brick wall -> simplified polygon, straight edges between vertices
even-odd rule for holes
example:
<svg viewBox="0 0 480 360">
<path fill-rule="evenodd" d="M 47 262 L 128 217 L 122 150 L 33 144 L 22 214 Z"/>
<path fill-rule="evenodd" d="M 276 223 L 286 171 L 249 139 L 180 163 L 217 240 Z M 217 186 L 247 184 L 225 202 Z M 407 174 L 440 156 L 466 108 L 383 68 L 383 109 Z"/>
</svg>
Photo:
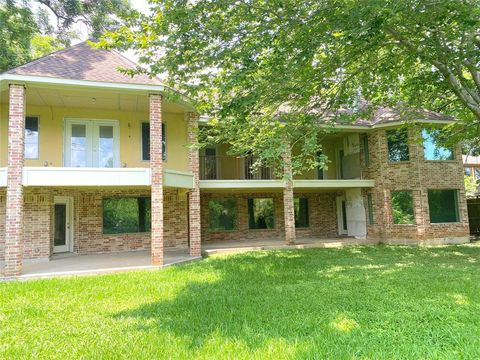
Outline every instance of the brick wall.
<svg viewBox="0 0 480 360">
<path fill-rule="evenodd" d="M 24 259 L 48 259 L 53 252 L 54 196 L 72 196 L 74 200 L 74 252 L 82 254 L 102 253 L 120 251 L 145 250 L 150 249 L 150 233 L 113 234 L 103 235 L 103 218 L 102 199 L 109 197 L 127 197 L 150 196 L 150 190 L 103 189 L 99 190 L 27 188 L 25 192 L 24 211 Z M 164 189 L 164 243 L 166 248 L 180 247 L 187 248 L 188 238 L 188 208 L 186 193 L 173 189 Z M 4 242 L 4 223 L 5 203 L 0 192 L 0 260 L 3 256 Z"/>
<path fill-rule="evenodd" d="M 468 217 L 464 185 L 461 149 L 457 146 L 454 152 L 455 160 L 449 161 L 425 161 L 420 127 L 410 127 L 409 132 L 409 161 L 394 163 L 388 162 L 388 148 L 385 130 L 378 130 L 368 134 L 370 166 L 361 168 L 365 178 L 375 179 L 375 187 L 371 190 L 374 214 L 374 225 L 367 225 L 368 236 L 389 243 L 437 243 L 460 242 L 468 241 Z M 456 223 L 442 224 L 431 224 L 429 219 L 428 196 L 428 189 L 453 189 L 458 190 L 460 222 Z M 415 213 L 415 225 L 403 225 L 393 224 L 390 196 L 391 192 L 397 190 L 412 190 Z M 369 191 L 364 191 L 365 196 Z"/>
<path fill-rule="evenodd" d="M 285 239 L 284 225 L 284 215 L 283 196 L 281 192 L 273 192 L 231 193 L 233 194 L 220 193 L 202 192 L 201 197 L 202 237 L 202 241 L 229 240 L 248 240 L 265 238 L 282 240 Z M 338 233 L 338 224 L 337 220 L 335 198 L 339 194 L 334 192 L 328 193 L 295 192 L 293 197 L 304 197 L 308 198 L 310 228 L 296 228 L 296 234 L 297 238 L 308 237 L 335 237 Z M 237 229 L 233 231 L 211 231 L 209 228 L 209 213 L 208 202 L 212 199 L 217 199 L 220 198 L 235 198 L 237 205 Z M 248 207 L 247 202 L 249 198 L 273 198 L 275 210 L 275 229 L 250 230 L 248 222 Z"/>
<path fill-rule="evenodd" d="M 6 206 L 5 202 L 6 198 L 6 194 L 4 190 L 0 190 L 0 262 L 4 262 L 5 248 L 5 216 Z M 0 273 L 3 273 L 2 269 L 0 269 Z"/>
<path fill-rule="evenodd" d="M 198 114 L 194 113 L 186 113 L 186 120 L 188 127 L 188 142 L 192 147 L 189 148 L 188 157 L 189 169 L 192 173 L 194 177 L 194 187 L 189 194 L 188 199 L 189 222 L 190 256 L 201 256 L 201 225 L 200 202 L 200 188 L 199 183 L 200 177 L 199 168 L 200 164 L 199 159 L 199 150 L 194 146 L 198 144 Z"/>
</svg>

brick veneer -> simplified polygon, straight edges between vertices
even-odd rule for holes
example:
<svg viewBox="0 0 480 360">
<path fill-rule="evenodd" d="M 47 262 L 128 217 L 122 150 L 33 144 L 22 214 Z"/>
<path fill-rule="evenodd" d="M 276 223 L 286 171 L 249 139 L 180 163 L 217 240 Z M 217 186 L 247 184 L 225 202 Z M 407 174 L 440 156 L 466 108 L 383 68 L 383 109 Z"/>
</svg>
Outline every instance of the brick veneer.
<svg viewBox="0 0 480 360">
<path fill-rule="evenodd" d="M 201 219 L 200 208 L 199 163 L 199 150 L 194 146 L 198 144 L 198 115 L 195 113 L 186 113 L 186 119 L 188 127 L 188 142 L 191 146 L 188 153 L 189 170 L 191 171 L 194 177 L 194 187 L 190 192 L 188 197 L 189 201 L 189 234 L 190 256 L 201 256 Z"/>
<path fill-rule="evenodd" d="M 74 253 L 89 254 L 150 249 L 150 233 L 103 234 L 103 212 L 102 203 L 104 198 L 150 196 L 150 191 L 146 189 L 112 189 L 90 190 L 39 188 L 26 188 L 24 196 L 24 259 L 48 259 L 53 252 L 54 206 L 54 196 L 73 196 L 74 214 Z M 164 247 L 169 248 L 186 248 L 188 243 L 188 230 L 187 198 L 185 194 L 174 189 L 166 188 L 164 192 Z M 2 227 L 4 223 L 5 204 L 0 191 L 0 261 L 3 256 L 4 234 Z"/>
<path fill-rule="evenodd" d="M 201 197 L 202 231 L 202 241 L 230 240 L 248 240 L 265 238 L 283 240 L 285 239 L 284 224 L 284 215 L 283 196 L 281 191 L 276 192 L 249 192 L 242 193 L 202 192 Z M 338 233 L 335 197 L 340 194 L 336 192 L 324 192 L 320 193 L 304 192 L 295 192 L 294 197 L 303 197 L 308 198 L 310 228 L 296 228 L 296 234 L 297 238 L 314 237 L 335 237 Z M 236 199 L 237 207 L 237 226 L 236 230 L 230 231 L 211 231 L 209 228 L 209 213 L 208 202 L 212 199 L 218 199 L 221 198 L 232 198 Z M 248 209 L 247 200 L 250 198 L 273 198 L 275 210 L 275 225 L 274 229 L 250 230 L 248 222 Z"/>
<path fill-rule="evenodd" d="M 379 239 L 387 243 L 423 243 L 427 244 L 464 242 L 468 241 L 469 228 L 464 185 L 461 150 L 458 145 L 455 149 L 454 154 L 455 160 L 449 161 L 425 161 L 423 146 L 421 139 L 421 131 L 419 127 L 409 127 L 409 149 L 410 161 L 395 163 L 388 162 L 388 148 L 385 130 L 378 130 L 368 134 L 369 152 L 369 167 L 363 166 L 362 170 L 365 178 L 375 179 L 375 187 L 371 190 L 374 213 L 374 224 L 367 227 L 368 237 Z M 456 223 L 442 224 L 431 224 L 429 220 L 428 189 L 453 189 L 458 190 L 460 222 Z M 391 205 L 391 192 L 396 190 L 410 190 L 413 194 L 415 217 L 415 225 L 399 225 L 393 224 Z"/>
<path fill-rule="evenodd" d="M 5 251 L 5 219 L 6 203 L 5 205 L 6 195 L 4 189 L 0 189 L 0 274 L 3 274 L 4 268 L 3 270 L 3 266 Z"/>
<path fill-rule="evenodd" d="M 291 151 L 289 146 L 283 153 L 284 171 L 283 203 L 284 209 L 284 218 L 285 236 L 285 240 L 287 244 L 291 245 L 295 244 L 296 237 L 295 228 L 294 204 L 293 189 L 293 178 L 291 158 Z"/>
<path fill-rule="evenodd" d="M 25 87 L 22 85 L 15 85 L 11 84 L 9 91 L 9 115 L 8 138 L 8 149 L 7 154 L 8 158 L 7 177 L 6 205 L 5 226 L 5 267 L 4 272 L 6 277 L 20 275 L 22 270 L 23 248 L 23 193 L 22 176 L 24 161 L 25 113 L 26 100 L 25 97 Z"/>
<path fill-rule="evenodd" d="M 152 265 L 163 265 L 163 233 L 164 229 L 163 218 L 163 170 L 162 147 L 162 96 L 157 94 L 151 94 L 149 98 L 150 120 L 150 158 L 151 180 L 151 222 L 152 226 L 151 233 L 151 261 Z"/>
</svg>

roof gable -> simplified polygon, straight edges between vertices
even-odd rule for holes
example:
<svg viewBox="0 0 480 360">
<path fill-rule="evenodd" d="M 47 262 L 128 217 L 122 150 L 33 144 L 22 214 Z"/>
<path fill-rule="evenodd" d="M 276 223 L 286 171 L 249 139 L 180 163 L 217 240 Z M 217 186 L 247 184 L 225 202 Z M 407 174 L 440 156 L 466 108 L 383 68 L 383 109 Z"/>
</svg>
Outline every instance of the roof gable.
<svg viewBox="0 0 480 360">
<path fill-rule="evenodd" d="M 158 78 L 151 78 L 144 74 L 136 75 L 132 77 L 118 71 L 118 68 L 134 69 L 137 65 L 117 52 L 100 49 L 94 49 L 85 42 L 83 42 L 74 46 L 48 55 L 7 71 L 4 73 L 18 75 L 47 77 L 78 80 L 82 80 L 100 82 L 123 83 L 149 85 L 162 85 Z"/>
</svg>

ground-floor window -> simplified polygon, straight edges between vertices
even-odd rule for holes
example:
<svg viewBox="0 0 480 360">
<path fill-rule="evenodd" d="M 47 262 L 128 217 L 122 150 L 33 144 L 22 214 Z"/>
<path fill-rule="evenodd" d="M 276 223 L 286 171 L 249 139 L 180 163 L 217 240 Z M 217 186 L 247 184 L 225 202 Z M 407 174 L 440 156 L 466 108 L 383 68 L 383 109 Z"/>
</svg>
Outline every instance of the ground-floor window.
<svg viewBox="0 0 480 360">
<path fill-rule="evenodd" d="M 248 199 L 249 229 L 274 229 L 274 202 L 272 198 L 255 198 L 253 199 Z"/>
<path fill-rule="evenodd" d="M 368 219 L 368 224 L 373 226 L 374 222 L 373 205 L 372 194 L 370 193 L 368 194 L 367 195 L 367 201 Z"/>
<path fill-rule="evenodd" d="M 235 230 L 237 222 L 237 201 L 233 198 L 226 198 L 224 199 L 214 199 L 209 201 L 209 226 L 210 230 L 214 231 L 231 230 Z"/>
<path fill-rule="evenodd" d="M 457 222 L 459 221 L 458 202 L 458 196 L 456 190 L 428 190 L 428 198 L 430 217 L 430 223 L 442 223 Z"/>
<path fill-rule="evenodd" d="M 414 213 L 413 196 L 412 191 L 391 191 L 391 201 L 393 221 L 394 224 L 414 224 Z"/>
<path fill-rule="evenodd" d="M 304 228 L 309 227 L 309 216 L 308 199 L 306 198 L 294 198 L 294 205 L 295 223 L 295 227 L 298 228 Z"/>
<path fill-rule="evenodd" d="M 121 198 L 107 198 L 103 199 L 103 233 L 106 234 L 132 233 L 145 232 L 149 232 L 151 228 L 151 199 L 148 197 L 123 197 Z"/>
</svg>

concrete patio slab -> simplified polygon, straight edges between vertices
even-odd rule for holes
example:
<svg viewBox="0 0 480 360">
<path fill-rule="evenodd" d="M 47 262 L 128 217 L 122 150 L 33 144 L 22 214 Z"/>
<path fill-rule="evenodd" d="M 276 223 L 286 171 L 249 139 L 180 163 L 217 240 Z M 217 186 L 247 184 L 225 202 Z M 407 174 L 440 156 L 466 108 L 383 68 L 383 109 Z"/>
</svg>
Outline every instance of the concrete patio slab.
<svg viewBox="0 0 480 360">
<path fill-rule="evenodd" d="M 83 255 L 71 254 L 62 254 L 54 255 L 50 261 L 25 261 L 23 268 L 23 274 L 16 279 L 26 279 L 47 278 L 65 276 L 87 275 L 139 270 L 159 269 L 173 265 L 195 260 L 201 259 L 201 257 L 191 257 L 188 252 L 188 249 L 169 249 L 164 252 L 164 266 L 152 266 L 150 263 L 150 251 L 144 251 L 121 252 L 100 254 Z"/>
<path fill-rule="evenodd" d="M 295 245 L 287 245 L 283 240 L 275 239 L 234 240 L 214 241 L 202 243 L 202 251 L 205 256 L 210 256 L 220 254 L 245 252 L 249 251 L 275 249 L 295 249 L 318 248 L 324 248 L 339 247 L 357 245 L 373 245 L 378 244 L 378 241 L 363 239 L 359 239 L 348 237 L 340 237 L 336 238 L 304 238 L 298 239 Z"/>
</svg>

